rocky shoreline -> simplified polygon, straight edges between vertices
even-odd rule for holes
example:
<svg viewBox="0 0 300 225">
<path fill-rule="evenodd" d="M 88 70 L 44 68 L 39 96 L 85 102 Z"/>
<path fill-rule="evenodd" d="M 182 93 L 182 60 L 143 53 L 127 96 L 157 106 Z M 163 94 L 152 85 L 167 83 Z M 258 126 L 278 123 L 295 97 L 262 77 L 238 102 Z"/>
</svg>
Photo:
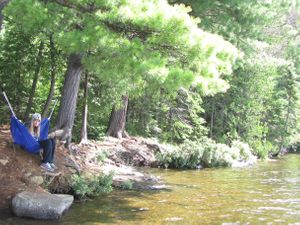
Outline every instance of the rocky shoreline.
<svg viewBox="0 0 300 225">
<path fill-rule="evenodd" d="M 40 156 L 30 154 L 12 143 L 8 126 L 2 126 L 0 129 L 0 177 L 1 181 L 0 188 L 0 210 L 5 213 L 12 208 L 11 204 L 13 197 L 17 194 L 25 191 L 34 192 L 44 192 L 64 194 L 72 193 L 71 184 L 73 174 L 83 174 L 87 173 L 93 175 L 114 173 L 113 180 L 113 186 L 117 188 L 123 188 L 125 184 L 130 183 L 130 188 L 139 190 L 160 189 L 165 187 L 160 179 L 154 176 L 138 171 L 135 167 L 149 167 L 156 166 L 155 154 L 163 148 L 157 142 L 140 138 L 119 139 L 108 137 L 99 142 L 91 141 L 85 144 L 72 144 L 68 150 L 61 145 L 56 148 L 55 162 L 59 169 L 54 173 L 45 172 L 39 167 L 40 163 Z"/>
<path fill-rule="evenodd" d="M 72 143 L 68 149 L 62 145 L 56 146 L 55 163 L 59 169 L 53 173 L 46 172 L 39 167 L 40 163 L 40 156 L 30 154 L 17 146 L 13 146 L 8 125 L 0 128 L 0 181 L 0 212 L 9 212 L 13 207 L 11 204 L 13 197 L 20 193 L 33 193 L 38 193 L 67 194 L 76 195 L 72 186 L 72 176 L 76 174 L 83 177 L 95 177 L 101 175 L 107 175 L 113 173 L 112 187 L 124 189 L 128 188 L 139 190 L 158 190 L 167 188 L 161 179 L 152 175 L 141 171 L 137 167 L 159 167 L 160 163 L 156 157 L 158 153 L 168 152 L 167 147 L 159 143 L 155 140 L 138 137 L 134 137 L 119 139 L 109 137 L 105 137 L 100 141 L 92 141 L 82 144 L 76 144 Z M 249 160 L 247 161 L 237 161 L 230 166 L 237 167 L 244 167 L 255 162 Z"/>
</svg>

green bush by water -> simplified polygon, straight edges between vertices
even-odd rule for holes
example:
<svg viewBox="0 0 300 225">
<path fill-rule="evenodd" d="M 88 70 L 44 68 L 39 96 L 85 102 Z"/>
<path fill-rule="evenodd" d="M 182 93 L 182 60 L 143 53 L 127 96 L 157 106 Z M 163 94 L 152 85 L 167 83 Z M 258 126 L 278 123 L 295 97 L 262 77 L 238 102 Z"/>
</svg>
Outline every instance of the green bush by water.
<svg viewBox="0 0 300 225">
<path fill-rule="evenodd" d="M 121 184 L 120 188 L 126 190 L 131 190 L 133 187 L 133 181 L 129 180 L 125 181 L 125 182 Z"/>
<path fill-rule="evenodd" d="M 76 196 L 80 198 L 84 198 L 90 196 L 97 196 L 103 193 L 108 193 L 112 191 L 112 190 L 113 173 L 111 173 L 107 175 L 92 176 L 86 175 L 78 175 L 76 174 L 72 176 L 72 189 L 73 189 Z"/>
<path fill-rule="evenodd" d="M 214 142 L 212 139 L 205 138 L 200 141 L 186 141 L 182 144 L 178 146 L 169 145 L 165 145 L 165 151 L 156 155 L 157 159 L 160 165 L 166 168 L 191 168 L 212 167 L 227 167 L 231 166 L 235 162 L 246 162 L 252 160 L 254 157 L 250 148 L 249 145 L 240 141 L 233 141 L 231 146 Z"/>
<path fill-rule="evenodd" d="M 160 165 L 164 166 L 166 168 L 170 167 L 173 168 L 198 168 L 196 167 L 200 165 L 200 163 L 204 150 L 203 146 L 196 142 L 189 141 L 185 141 L 184 143 L 178 146 L 169 145 L 165 145 L 165 147 L 166 151 L 162 153 L 157 154 L 157 156 L 156 156 L 158 160 Z"/>
</svg>

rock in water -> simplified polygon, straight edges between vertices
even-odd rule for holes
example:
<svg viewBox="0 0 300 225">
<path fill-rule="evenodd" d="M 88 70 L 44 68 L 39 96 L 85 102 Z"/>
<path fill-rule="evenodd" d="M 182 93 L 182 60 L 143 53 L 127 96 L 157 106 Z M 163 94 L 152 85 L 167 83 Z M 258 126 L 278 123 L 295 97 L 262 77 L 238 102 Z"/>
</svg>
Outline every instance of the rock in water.
<svg viewBox="0 0 300 225">
<path fill-rule="evenodd" d="M 24 217 L 28 217 L 38 219 L 58 219 L 66 211 L 67 211 L 73 202 L 74 199 L 72 195 L 57 194 L 43 193 L 38 193 L 26 191 L 19 193 L 13 198 L 12 203 L 12 210 L 16 216 Z"/>
</svg>

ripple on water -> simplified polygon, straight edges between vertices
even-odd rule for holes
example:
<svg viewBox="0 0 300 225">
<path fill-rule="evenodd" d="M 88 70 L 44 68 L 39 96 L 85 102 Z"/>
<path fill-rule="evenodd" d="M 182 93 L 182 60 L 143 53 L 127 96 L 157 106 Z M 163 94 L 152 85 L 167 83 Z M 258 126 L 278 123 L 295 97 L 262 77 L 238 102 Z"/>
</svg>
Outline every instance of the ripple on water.
<svg viewBox="0 0 300 225">
<path fill-rule="evenodd" d="M 166 218 L 165 221 L 173 222 L 177 221 L 181 221 L 184 219 L 180 217 L 172 217 L 170 218 Z"/>
<path fill-rule="evenodd" d="M 287 183 L 282 179 L 274 178 L 273 178 L 267 178 L 269 179 L 264 179 L 259 182 L 262 184 L 272 184 L 283 185 Z"/>
<path fill-rule="evenodd" d="M 241 224 L 240 221 L 235 221 L 237 222 L 227 222 L 221 224 L 223 225 L 240 225 Z M 249 223 L 244 223 L 247 224 L 251 224 Z"/>
<path fill-rule="evenodd" d="M 300 215 L 300 212 L 298 211 L 290 211 L 292 212 L 287 212 L 287 214 L 294 215 Z"/>
<path fill-rule="evenodd" d="M 284 178 L 284 181 L 290 183 L 300 183 L 300 178 Z"/>
<path fill-rule="evenodd" d="M 287 204 L 285 203 L 292 204 L 300 204 L 300 198 L 296 199 L 290 198 L 292 199 L 271 199 L 268 201 L 274 203 L 278 203 Z"/>
<path fill-rule="evenodd" d="M 259 207 L 258 210 L 265 210 L 280 211 L 284 211 L 287 212 L 292 210 L 290 208 L 278 207 L 268 206 L 270 207 L 265 206 L 263 207 Z"/>
</svg>

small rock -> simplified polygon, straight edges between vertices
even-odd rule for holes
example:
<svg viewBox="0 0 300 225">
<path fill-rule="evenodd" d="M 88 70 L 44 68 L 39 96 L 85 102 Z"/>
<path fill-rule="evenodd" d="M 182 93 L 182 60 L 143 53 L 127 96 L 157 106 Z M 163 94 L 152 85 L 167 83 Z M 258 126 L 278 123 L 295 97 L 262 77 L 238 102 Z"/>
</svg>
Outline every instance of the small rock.
<svg viewBox="0 0 300 225">
<path fill-rule="evenodd" d="M 71 173 L 74 174 L 77 172 L 76 170 L 70 167 L 68 168 Z"/>
<path fill-rule="evenodd" d="M 24 177 L 29 177 L 33 174 L 29 172 L 27 173 L 26 174 L 25 172 Z"/>
<path fill-rule="evenodd" d="M 6 159 L 0 159 L 0 163 L 4 166 L 10 161 Z"/>
<path fill-rule="evenodd" d="M 203 169 L 203 166 L 202 165 L 198 165 L 197 164 L 196 169 Z"/>
<path fill-rule="evenodd" d="M 42 176 L 31 176 L 29 179 L 31 184 L 32 183 L 38 185 L 44 184 L 43 183 L 44 181 Z"/>
</svg>

